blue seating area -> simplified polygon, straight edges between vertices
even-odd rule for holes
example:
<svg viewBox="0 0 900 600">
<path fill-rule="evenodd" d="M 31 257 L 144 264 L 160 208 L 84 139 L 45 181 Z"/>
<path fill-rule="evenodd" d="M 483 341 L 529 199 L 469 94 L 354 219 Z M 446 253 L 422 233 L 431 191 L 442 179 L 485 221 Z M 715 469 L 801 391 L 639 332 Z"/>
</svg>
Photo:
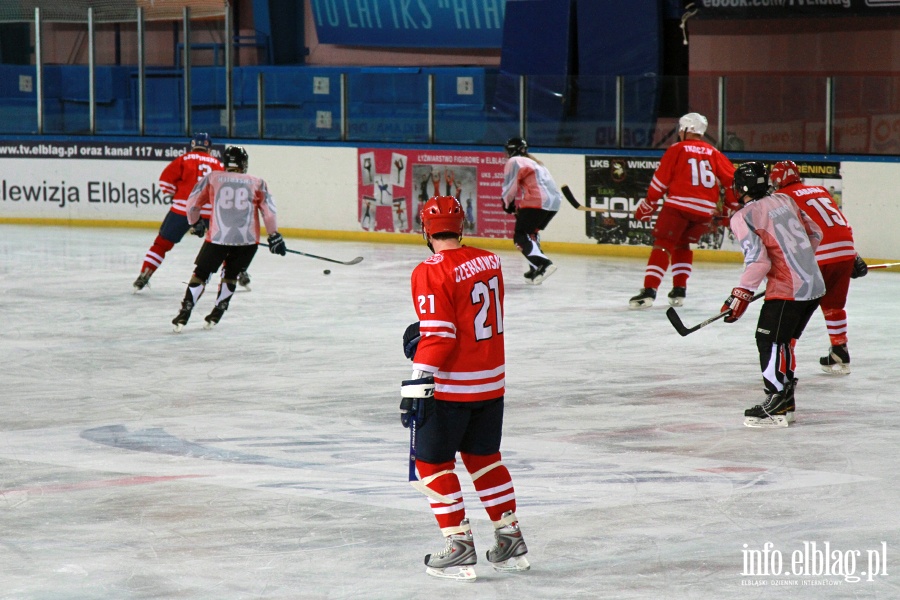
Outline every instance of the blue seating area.
<svg viewBox="0 0 900 600">
<path fill-rule="evenodd" d="M 428 138 L 428 75 L 434 75 L 435 140 L 448 143 L 479 143 L 484 138 L 496 73 L 479 67 L 439 68 L 366 68 L 249 66 L 233 69 L 234 137 L 259 138 L 259 90 L 262 77 L 264 139 L 341 141 L 341 76 L 346 73 L 347 97 L 347 140 L 352 141 L 426 142 Z M 84 135 L 90 131 L 88 70 L 87 66 L 44 66 L 44 133 Z M 136 67 L 102 66 L 95 67 L 96 133 L 134 135 L 138 130 L 138 81 Z M 145 134 L 156 136 L 184 136 L 184 97 L 183 70 L 176 68 L 147 68 L 145 80 Z M 0 133 L 37 134 L 36 96 L 34 89 L 35 68 L 27 66 L 0 65 Z M 191 69 L 191 128 L 222 136 L 227 134 L 224 116 L 226 107 L 224 67 L 195 67 Z M 19 85 L 19 77 L 30 78 L 31 86 Z"/>
</svg>

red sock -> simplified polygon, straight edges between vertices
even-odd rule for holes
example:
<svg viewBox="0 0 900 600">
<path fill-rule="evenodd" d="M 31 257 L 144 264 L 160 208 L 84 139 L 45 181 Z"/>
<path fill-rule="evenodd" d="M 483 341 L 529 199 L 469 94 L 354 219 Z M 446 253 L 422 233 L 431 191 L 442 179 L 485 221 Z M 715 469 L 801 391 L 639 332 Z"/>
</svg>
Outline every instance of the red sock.
<svg viewBox="0 0 900 600">
<path fill-rule="evenodd" d="M 823 313 L 828 334 L 831 346 L 840 346 L 847 343 L 847 315 L 845 309 L 823 309 Z"/>
<path fill-rule="evenodd" d="M 516 511 L 516 504 L 515 493 L 511 476 L 507 468 L 501 463 L 501 456 L 499 452 L 491 455 L 473 455 L 464 453 L 461 455 L 467 469 L 472 476 L 474 486 L 479 495 L 481 502 L 492 521 L 499 521 L 506 511 Z"/>
<path fill-rule="evenodd" d="M 659 287 L 669 265 L 669 254 L 663 249 L 654 247 L 650 255 L 645 272 L 644 288 L 650 288 L 655 290 Z"/>
<path fill-rule="evenodd" d="M 416 467 L 421 481 L 425 483 L 428 478 L 441 472 L 445 472 L 426 484 L 431 490 L 455 500 L 454 504 L 449 505 L 435 500 L 429 499 L 433 513 L 441 529 L 458 527 L 465 517 L 465 510 L 460 483 L 454 471 L 455 461 L 436 464 L 416 460 Z"/>
<path fill-rule="evenodd" d="M 689 249 L 684 249 L 678 248 L 672 254 L 672 265 L 673 287 L 687 287 L 687 283 L 692 271 L 692 266 L 693 252 Z"/>
<path fill-rule="evenodd" d="M 146 254 L 142 267 L 142 271 L 149 269 L 153 272 L 159 267 L 165 258 L 166 253 L 174 247 L 174 243 L 158 235 L 154 241 L 153 244 Z"/>
</svg>

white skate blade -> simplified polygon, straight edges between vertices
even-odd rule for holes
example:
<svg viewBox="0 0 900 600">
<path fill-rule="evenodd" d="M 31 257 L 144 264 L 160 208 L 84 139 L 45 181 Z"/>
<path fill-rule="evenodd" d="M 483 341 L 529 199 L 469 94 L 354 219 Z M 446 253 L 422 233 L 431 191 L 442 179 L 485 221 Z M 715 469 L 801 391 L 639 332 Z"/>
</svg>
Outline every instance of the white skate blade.
<svg viewBox="0 0 900 600">
<path fill-rule="evenodd" d="M 204 330 L 209 330 L 213 329 L 216 325 L 216 323 L 211 321 L 206 321 L 204 325 Z"/>
<path fill-rule="evenodd" d="M 474 582 L 476 579 L 476 574 L 472 566 L 462 566 L 460 567 L 436 568 L 426 567 L 426 574 L 436 578 L 456 580 L 466 582 Z"/>
<path fill-rule="evenodd" d="M 173 327 L 173 332 L 178 333 L 179 333 L 184 329 L 185 325 L 186 324 L 175 324 Z"/>
<path fill-rule="evenodd" d="M 823 372 L 830 375 L 834 375 L 841 376 L 850 374 L 850 365 L 845 363 L 836 363 L 831 365 L 820 365 Z"/>
<path fill-rule="evenodd" d="M 753 428 L 786 428 L 793 420 L 793 415 L 789 412 L 788 415 L 782 415 L 765 418 L 749 417 L 745 417 L 744 422 L 745 426 Z"/>
<path fill-rule="evenodd" d="M 531 282 L 535 285 L 539 285 L 557 270 L 557 267 L 554 265 L 549 265 L 543 274 L 535 277 Z"/>
<path fill-rule="evenodd" d="M 530 564 L 525 555 L 511 558 L 504 562 L 500 563 L 491 563 L 495 571 L 502 572 L 520 572 L 530 570 Z"/>
<path fill-rule="evenodd" d="M 683 306 L 684 302 L 684 298 L 680 297 L 676 297 L 674 298 L 669 298 L 669 302 L 670 306 L 678 308 Z"/>
</svg>

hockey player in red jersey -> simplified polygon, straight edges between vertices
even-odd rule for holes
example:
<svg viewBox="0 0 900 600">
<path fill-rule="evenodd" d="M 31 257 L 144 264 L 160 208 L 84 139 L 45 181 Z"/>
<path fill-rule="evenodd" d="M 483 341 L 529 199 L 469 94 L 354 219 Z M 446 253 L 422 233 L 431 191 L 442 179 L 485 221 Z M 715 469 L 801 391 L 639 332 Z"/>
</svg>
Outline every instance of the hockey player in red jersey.
<svg viewBox="0 0 900 600">
<path fill-rule="evenodd" d="M 646 196 L 635 209 L 634 219 L 649 222 L 660 200 L 665 198 L 653 231 L 654 243 L 647 265 L 642 290 L 628 301 L 632 310 L 651 307 L 664 276 L 671 262 L 673 287 L 668 296 L 670 305 L 677 307 L 683 306 L 688 279 L 692 273 L 693 253 L 690 245 L 699 241 L 702 235 L 708 232 L 720 198 L 720 185 L 725 191 L 725 206 L 730 210 L 737 209 L 731 189 L 733 180 L 734 166 L 728 158 L 702 137 L 708 126 L 707 118 L 697 113 L 688 113 L 680 118 L 678 128 L 679 141 L 666 150 L 654 174 Z"/>
<path fill-rule="evenodd" d="M 824 237 L 816 252 L 816 257 L 826 285 L 826 292 L 820 302 L 830 342 L 828 355 L 819 359 L 821 367 L 827 374 L 844 375 L 850 373 L 850 358 L 847 346 L 848 319 L 845 307 L 851 278 L 863 277 L 867 272 L 867 265 L 855 250 L 851 226 L 832 196 L 824 187 L 804 184 L 798 166 L 792 160 L 777 162 L 772 168 L 770 180 L 776 190 L 792 197 L 797 205 L 821 228 Z"/>
<path fill-rule="evenodd" d="M 179 332 L 184 328 L 211 275 L 225 264 L 214 307 L 205 320 L 207 329 L 214 328 L 228 308 L 236 287 L 238 274 L 246 270 L 256 254 L 260 233 L 260 214 L 265 224 L 270 252 L 285 256 L 286 246 L 277 228 L 275 204 L 265 181 L 247 173 L 249 161 L 246 151 L 240 146 L 229 146 L 225 151 L 225 172 L 219 171 L 211 172 L 198 183 L 190 195 L 185 208 L 187 222 L 205 235 L 205 240 L 195 260 L 195 269 L 191 277 L 178 315 L 173 319 L 174 331 Z M 209 216 L 208 226 L 203 224 L 202 215 L 205 211 Z"/>
<path fill-rule="evenodd" d="M 412 299 L 419 321 L 411 325 L 404 336 L 405 352 L 413 361 L 413 376 L 401 386 L 403 422 L 417 433 L 413 447 L 419 488 L 431 498 L 431 507 L 447 543 L 442 551 L 425 556 L 426 573 L 438 577 L 467 580 L 475 579 L 476 552 L 458 477 L 454 471 L 457 451 L 471 477 L 480 499 L 494 525 L 496 543 L 485 555 L 497 571 L 527 571 L 526 547 L 515 515 L 516 499 L 511 476 L 501 459 L 500 448 L 504 407 L 505 365 L 503 308 L 504 284 L 499 257 L 490 252 L 460 244 L 465 217 L 458 199 L 448 196 L 430 197 L 421 212 L 425 239 L 435 254 L 415 268 L 411 277 Z"/>
<path fill-rule="evenodd" d="M 170 162 L 160 176 L 159 185 L 164 192 L 172 197 L 172 205 L 161 225 L 157 236 L 144 258 L 140 274 L 133 284 L 134 291 L 139 292 L 147 285 L 152 275 L 161 265 L 168 251 L 181 241 L 184 235 L 190 231 L 199 236 L 203 236 L 188 223 L 185 212 L 187 199 L 194 187 L 203 177 L 212 172 L 224 170 L 222 163 L 210 154 L 212 143 L 209 135 L 205 133 L 198 133 L 192 138 L 189 151 Z M 249 286 L 250 279 L 246 273 L 240 273 L 239 280 L 244 287 Z M 209 210 L 207 207 L 200 217 L 205 221 L 209 220 Z"/>
<path fill-rule="evenodd" d="M 760 311 L 756 331 L 756 341 L 766 395 L 764 402 L 746 410 L 744 424 L 750 427 L 786 427 L 793 421 L 795 408 L 794 392 L 796 388 L 794 347 L 825 292 L 825 283 L 816 262 L 816 248 L 822 239 L 821 229 L 796 204 L 790 196 L 780 193 L 768 194 L 769 186 L 768 171 L 761 162 L 748 162 L 739 166 L 734 174 L 733 192 L 741 207 L 730 219 L 730 226 L 743 251 L 745 267 L 738 284 L 722 306 L 726 323 L 734 323 L 743 315 L 762 281 L 766 280 L 765 300 Z"/>
</svg>

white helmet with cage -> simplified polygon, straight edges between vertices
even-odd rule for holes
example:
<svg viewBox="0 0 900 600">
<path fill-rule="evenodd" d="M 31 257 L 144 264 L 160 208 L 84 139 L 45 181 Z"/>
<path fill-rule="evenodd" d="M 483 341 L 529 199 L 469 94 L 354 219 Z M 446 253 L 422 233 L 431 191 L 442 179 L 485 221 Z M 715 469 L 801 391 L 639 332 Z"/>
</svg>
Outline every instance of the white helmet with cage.
<svg viewBox="0 0 900 600">
<path fill-rule="evenodd" d="M 696 112 L 686 114 L 679 119 L 678 131 L 681 132 L 694 133 L 700 135 L 705 134 L 708 126 L 708 121 L 706 117 Z"/>
</svg>

